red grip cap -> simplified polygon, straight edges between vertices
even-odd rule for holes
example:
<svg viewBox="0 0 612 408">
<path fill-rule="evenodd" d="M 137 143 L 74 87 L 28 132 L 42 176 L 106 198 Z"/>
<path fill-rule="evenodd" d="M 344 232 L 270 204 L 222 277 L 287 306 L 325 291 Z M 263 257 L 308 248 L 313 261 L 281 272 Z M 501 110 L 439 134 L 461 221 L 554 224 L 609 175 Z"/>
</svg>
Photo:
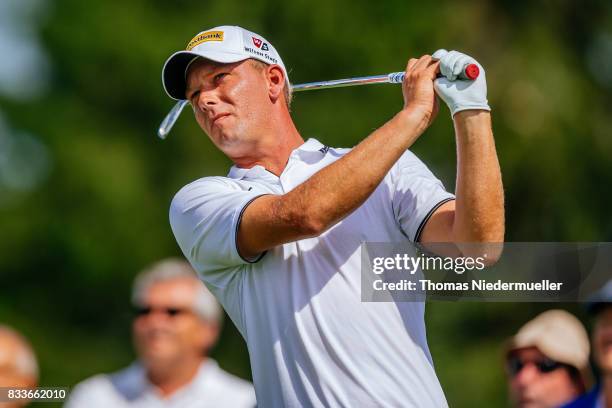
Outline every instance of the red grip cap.
<svg viewBox="0 0 612 408">
<path fill-rule="evenodd" d="M 471 80 L 475 80 L 479 75 L 479 67 L 475 64 L 469 64 L 465 69 L 465 74 L 467 78 Z"/>
</svg>

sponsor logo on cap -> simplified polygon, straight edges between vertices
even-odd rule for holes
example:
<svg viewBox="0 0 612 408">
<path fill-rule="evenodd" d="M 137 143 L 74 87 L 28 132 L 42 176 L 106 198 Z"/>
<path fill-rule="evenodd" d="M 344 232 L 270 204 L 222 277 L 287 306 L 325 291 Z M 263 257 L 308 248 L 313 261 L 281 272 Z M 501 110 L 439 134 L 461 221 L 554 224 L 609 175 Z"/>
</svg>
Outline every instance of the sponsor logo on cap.
<svg viewBox="0 0 612 408">
<path fill-rule="evenodd" d="M 260 50 L 244 46 L 244 51 L 257 56 L 266 61 L 273 64 L 278 64 L 278 60 L 274 57 L 270 56 L 269 53 L 265 53 L 260 51 Z"/>
<path fill-rule="evenodd" d="M 205 42 L 212 41 L 223 41 L 224 35 L 224 31 L 210 31 L 199 34 L 190 41 L 185 49 L 189 51 L 198 45 Z"/>
<path fill-rule="evenodd" d="M 268 44 L 264 42 L 260 39 L 256 37 L 252 37 L 253 44 L 258 48 L 259 48 L 264 51 L 268 51 L 269 49 Z"/>
</svg>

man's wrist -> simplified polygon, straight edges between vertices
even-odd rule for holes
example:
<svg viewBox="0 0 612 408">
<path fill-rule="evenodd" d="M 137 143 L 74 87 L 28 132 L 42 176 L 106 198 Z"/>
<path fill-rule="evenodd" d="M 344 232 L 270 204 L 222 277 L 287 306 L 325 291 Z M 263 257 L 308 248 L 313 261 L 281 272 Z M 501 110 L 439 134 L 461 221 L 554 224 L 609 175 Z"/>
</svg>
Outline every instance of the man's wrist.
<svg viewBox="0 0 612 408">
<path fill-rule="evenodd" d="M 463 106 L 449 105 L 449 109 L 451 110 L 451 117 L 455 118 L 455 115 L 459 114 L 459 113 L 468 111 L 471 112 L 476 112 L 480 111 L 491 112 L 491 108 L 486 104 L 476 104 L 478 105 L 467 106 Z"/>
<path fill-rule="evenodd" d="M 456 123 L 464 123 L 467 125 L 472 125 L 486 123 L 491 123 L 491 116 L 490 111 L 483 109 L 469 109 L 457 112 L 453 117 L 453 121 Z"/>
<path fill-rule="evenodd" d="M 471 141 L 476 142 L 481 142 L 483 137 L 488 137 L 492 134 L 491 123 L 491 115 L 489 111 L 483 110 L 465 110 L 455 114 L 453 118 L 454 125 L 458 141 L 467 142 Z"/>
<path fill-rule="evenodd" d="M 417 108 L 413 107 L 409 107 L 401 110 L 395 117 L 399 122 L 403 128 L 414 130 L 419 136 L 428 127 L 431 116 L 431 112 L 429 112 L 424 109 Z"/>
</svg>

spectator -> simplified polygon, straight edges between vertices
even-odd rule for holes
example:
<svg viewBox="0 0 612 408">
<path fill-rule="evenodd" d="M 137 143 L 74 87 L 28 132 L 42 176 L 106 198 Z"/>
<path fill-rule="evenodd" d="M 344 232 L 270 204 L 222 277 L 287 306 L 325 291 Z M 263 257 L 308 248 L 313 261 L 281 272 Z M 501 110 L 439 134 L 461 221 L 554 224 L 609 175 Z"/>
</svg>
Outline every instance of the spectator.
<svg viewBox="0 0 612 408">
<path fill-rule="evenodd" d="M 506 364 L 510 397 L 515 407 L 544 408 L 558 407 L 574 399 L 585 392 L 590 378 L 589 363 L 589 342 L 587 333 L 582 324 L 572 315 L 562 310 L 550 310 L 541 314 L 523 326 L 509 342 L 506 354 Z"/>
<path fill-rule="evenodd" d="M 595 387 L 588 393 L 567 405 L 567 408 L 612 408 L 612 279 L 605 286 L 592 297 L 588 305 L 588 310 L 594 317 L 595 321 L 592 336 L 593 354 L 593 358 L 600 371 L 600 379 Z"/>
<path fill-rule="evenodd" d="M 4 325 L 0 325 L 0 387 L 29 388 L 36 388 L 38 381 L 38 368 L 35 355 L 30 345 L 26 339 L 14 330 Z M 0 403 L 0 407 L 5 408 L 11 408 L 22 407 L 26 405 L 28 401 L 20 400 L 19 401 Z"/>
<path fill-rule="evenodd" d="M 112 375 L 98 375 L 77 385 L 66 404 L 68 408 L 123 407 L 251 407 L 255 406 L 255 395 L 251 384 L 225 372 L 207 354 L 218 338 L 222 314 L 220 307 L 212 295 L 199 280 L 187 262 L 170 258 L 156 264 L 136 277 L 133 289 L 133 301 L 137 313 L 133 323 L 133 338 L 139 361 Z"/>
</svg>

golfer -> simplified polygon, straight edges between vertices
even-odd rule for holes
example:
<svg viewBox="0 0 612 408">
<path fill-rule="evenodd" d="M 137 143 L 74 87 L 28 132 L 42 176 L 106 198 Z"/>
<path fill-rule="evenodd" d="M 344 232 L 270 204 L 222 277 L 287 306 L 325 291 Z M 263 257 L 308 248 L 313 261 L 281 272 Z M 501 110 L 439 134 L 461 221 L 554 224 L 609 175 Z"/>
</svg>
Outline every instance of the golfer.
<svg viewBox="0 0 612 408">
<path fill-rule="evenodd" d="M 426 341 L 423 303 L 364 303 L 360 302 L 361 244 L 365 242 L 503 242 L 504 229 L 503 195 L 501 177 L 492 134 L 484 70 L 474 82 L 455 80 L 465 63 L 476 61 L 459 52 L 438 52 L 439 61 L 428 55 L 408 60 L 403 88 L 404 108 L 352 149 L 333 149 L 312 138 L 305 142 L 291 118 L 289 107 L 291 96 L 286 67 L 272 44 L 260 35 L 235 26 L 219 26 L 200 33 L 190 41 L 186 49 L 170 56 L 163 69 L 163 85 L 173 99 L 189 99 L 198 123 L 217 148 L 234 163 L 226 177 L 204 177 L 182 188 L 171 202 L 170 215 L 171 228 L 183 252 L 233 320 L 248 344 L 258 405 L 264 407 L 326 406 L 331 407 L 447 407 Z M 451 194 L 416 156 L 407 150 L 435 119 L 438 108 L 435 90 L 448 104 L 453 116 L 457 146 L 457 178 L 455 195 Z M 438 71 L 446 77 L 436 80 Z"/>
</svg>

